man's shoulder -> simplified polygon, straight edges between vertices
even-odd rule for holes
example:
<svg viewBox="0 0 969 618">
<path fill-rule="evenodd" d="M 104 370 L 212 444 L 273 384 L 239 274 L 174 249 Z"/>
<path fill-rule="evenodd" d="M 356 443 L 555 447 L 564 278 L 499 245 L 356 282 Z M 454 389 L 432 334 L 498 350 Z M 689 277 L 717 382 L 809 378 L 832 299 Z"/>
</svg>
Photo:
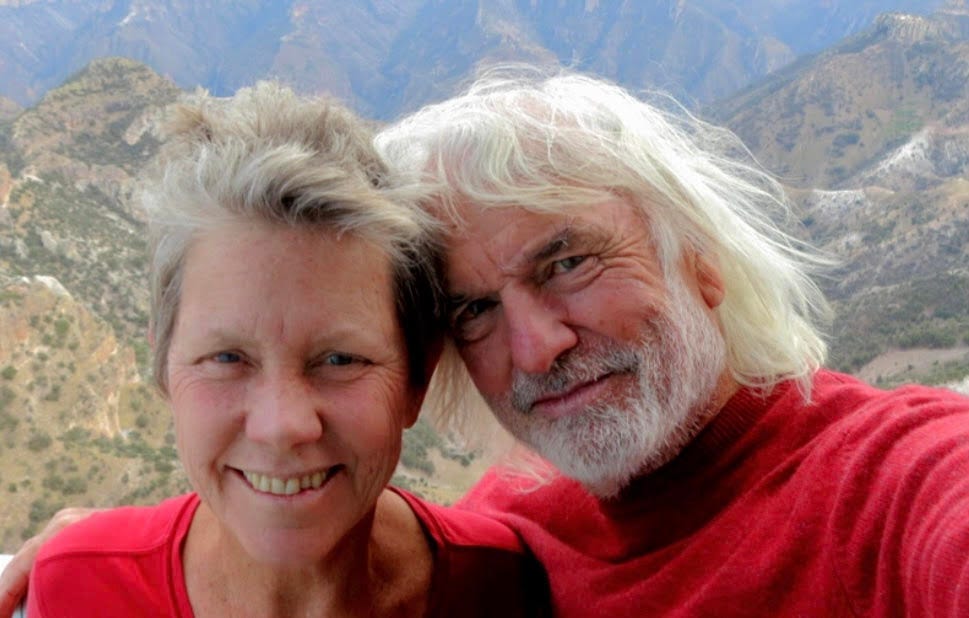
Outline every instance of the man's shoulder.
<svg viewBox="0 0 969 618">
<path fill-rule="evenodd" d="M 903 423 L 907 425 L 936 421 L 944 417 L 963 417 L 969 414 L 969 398 L 948 389 L 914 384 L 910 384 L 887 390 L 874 387 L 853 377 L 830 371 L 822 371 L 816 376 L 812 393 L 811 407 L 833 412 L 844 419 L 849 425 L 858 425 L 871 429 L 872 425 Z"/>
<path fill-rule="evenodd" d="M 145 553 L 168 543 L 178 523 L 186 513 L 198 504 L 198 496 L 190 493 L 163 501 L 157 505 L 137 507 L 129 506 L 116 508 L 96 513 L 67 527 L 44 545 L 38 556 L 38 563 L 67 558 L 100 557 L 108 555 L 126 553 Z"/>
<path fill-rule="evenodd" d="M 508 523 L 518 530 L 517 519 L 522 518 L 538 522 L 560 517 L 562 513 L 585 509 L 598 510 L 598 501 L 575 480 L 563 476 L 550 468 L 533 473 L 533 471 L 498 465 L 488 470 L 457 504 L 458 508 L 484 514 Z"/>
</svg>

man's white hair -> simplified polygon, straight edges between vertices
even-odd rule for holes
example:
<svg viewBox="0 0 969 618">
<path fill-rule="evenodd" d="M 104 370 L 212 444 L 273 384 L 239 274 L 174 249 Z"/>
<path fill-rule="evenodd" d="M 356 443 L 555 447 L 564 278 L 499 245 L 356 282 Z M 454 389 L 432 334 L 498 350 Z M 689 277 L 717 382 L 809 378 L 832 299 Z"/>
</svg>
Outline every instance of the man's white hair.
<svg viewBox="0 0 969 618">
<path fill-rule="evenodd" d="M 586 76 L 562 71 L 549 75 L 530 67 L 502 67 L 486 70 L 463 95 L 423 109 L 380 132 L 375 145 L 390 166 L 419 195 L 424 205 L 447 223 L 461 226 L 456 207 L 463 203 L 482 208 L 520 207 L 541 212 L 586 209 L 618 195 L 637 205 L 650 226 L 662 264 L 668 273 L 686 246 L 702 254 L 720 267 L 725 285 L 725 299 L 717 309 L 726 340 L 728 369 L 739 383 L 766 390 L 782 381 L 794 378 L 809 399 L 811 375 L 824 363 L 827 348 L 818 325 L 829 316 L 829 305 L 811 276 L 831 261 L 782 229 L 793 220 L 783 187 L 757 165 L 737 137 L 728 130 L 701 121 L 663 96 L 654 97 L 662 106 L 640 100 L 618 86 Z M 467 374 L 451 349 L 439 367 L 438 386 L 446 407 L 456 411 L 466 404 Z"/>
</svg>

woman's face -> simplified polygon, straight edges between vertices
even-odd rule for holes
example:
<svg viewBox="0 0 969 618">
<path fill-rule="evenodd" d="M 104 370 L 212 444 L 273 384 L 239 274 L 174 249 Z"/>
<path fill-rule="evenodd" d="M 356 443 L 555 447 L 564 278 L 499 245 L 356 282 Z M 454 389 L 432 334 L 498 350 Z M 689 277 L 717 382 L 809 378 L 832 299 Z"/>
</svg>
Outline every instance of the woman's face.
<svg viewBox="0 0 969 618">
<path fill-rule="evenodd" d="M 228 532 L 258 561 L 294 565 L 319 560 L 369 514 L 399 459 L 402 430 L 415 420 L 420 397 L 408 389 L 406 358 L 401 330 L 396 321 L 389 261 L 381 251 L 360 238 L 253 224 L 202 234 L 186 254 L 179 310 L 168 356 L 168 382 L 179 451 L 191 483 Z"/>
</svg>

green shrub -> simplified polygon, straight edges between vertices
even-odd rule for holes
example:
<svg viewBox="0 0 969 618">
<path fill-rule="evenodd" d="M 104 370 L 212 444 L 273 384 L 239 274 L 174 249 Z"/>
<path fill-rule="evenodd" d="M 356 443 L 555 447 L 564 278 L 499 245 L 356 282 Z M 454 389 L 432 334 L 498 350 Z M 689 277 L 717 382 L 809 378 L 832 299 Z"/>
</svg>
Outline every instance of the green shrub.
<svg viewBox="0 0 969 618">
<path fill-rule="evenodd" d="M 45 395 L 44 400 L 49 401 L 58 401 L 60 397 L 61 391 L 61 384 L 56 384 L 52 386 L 50 391 Z"/>
<path fill-rule="evenodd" d="M 46 522 L 59 510 L 63 507 L 63 503 L 49 503 L 43 499 L 37 499 L 31 503 L 28 515 L 29 520 L 35 524 Z"/>
<path fill-rule="evenodd" d="M 73 476 L 66 480 L 63 485 L 62 494 L 66 496 L 82 494 L 87 492 L 87 484 L 85 480 L 77 476 Z"/>
<path fill-rule="evenodd" d="M 48 476 L 43 479 L 42 484 L 43 487 L 52 491 L 59 492 L 63 489 L 64 485 L 64 481 L 61 477 L 56 475 L 51 475 L 53 476 Z"/>
<path fill-rule="evenodd" d="M 51 437 L 47 434 L 43 432 L 39 432 L 33 434 L 29 439 L 27 443 L 28 449 L 33 452 L 38 452 L 46 449 L 51 445 L 52 441 Z"/>
</svg>

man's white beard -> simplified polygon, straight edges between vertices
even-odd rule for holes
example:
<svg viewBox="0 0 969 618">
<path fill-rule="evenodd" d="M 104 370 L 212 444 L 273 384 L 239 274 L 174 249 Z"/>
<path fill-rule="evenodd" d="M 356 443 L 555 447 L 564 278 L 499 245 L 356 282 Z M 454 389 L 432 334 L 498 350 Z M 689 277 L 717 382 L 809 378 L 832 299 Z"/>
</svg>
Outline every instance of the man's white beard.
<svg viewBox="0 0 969 618">
<path fill-rule="evenodd" d="M 610 339 L 587 340 L 558 360 L 550 372 L 538 375 L 515 372 L 511 394 L 488 400 L 497 417 L 510 432 L 565 474 L 584 484 L 593 493 L 602 498 L 613 497 L 635 477 L 653 471 L 673 458 L 694 438 L 714 411 L 709 410 L 724 366 L 725 346 L 722 336 L 686 288 L 679 275 L 668 280 L 670 305 L 663 313 L 644 327 L 641 344 L 620 343 Z M 594 379 L 605 374 L 634 374 L 639 377 L 618 402 L 597 403 L 580 412 L 555 419 L 529 412 L 533 402 L 542 397 Z"/>
</svg>

